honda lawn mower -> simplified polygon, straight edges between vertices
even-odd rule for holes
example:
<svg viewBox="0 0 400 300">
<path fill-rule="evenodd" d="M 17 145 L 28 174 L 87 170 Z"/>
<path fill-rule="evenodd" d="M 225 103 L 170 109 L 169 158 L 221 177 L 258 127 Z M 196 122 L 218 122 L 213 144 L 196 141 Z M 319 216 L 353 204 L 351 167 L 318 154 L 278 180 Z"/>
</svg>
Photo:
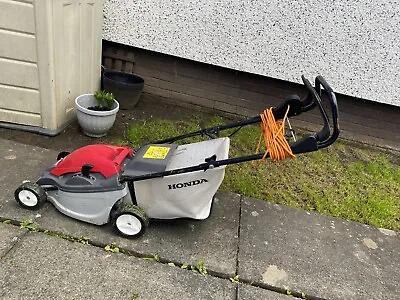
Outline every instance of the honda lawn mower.
<svg viewBox="0 0 400 300">
<path fill-rule="evenodd" d="M 209 216 L 213 198 L 223 180 L 226 165 L 270 158 L 274 160 L 292 157 L 297 154 L 315 151 L 329 146 L 335 142 L 339 134 L 337 101 L 334 93 L 323 77 L 319 76 L 315 78 L 315 88 L 307 79 L 301 77 L 309 94 L 302 100 L 296 95 L 289 96 L 281 105 L 269 109 L 259 116 L 230 124 L 213 127 L 158 141 L 143 146 L 138 149 L 108 145 L 91 145 L 80 148 L 71 153 L 63 152 L 58 155 L 56 163 L 42 174 L 36 183 L 24 182 L 15 192 L 15 199 L 24 208 L 35 209 L 48 200 L 63 214 L 79 220 L 98 225 L 111 223 L 118 234 L 127 237 L 138 236 L 143 234 L 151 219 L 171 219 L 180 218 L 205 219 Z M 230 137 L 244 126 L 260 122 L 262 131 L 259 144 L 264 136 L 266 151 L 262 153 L 232 158 L 228 158 Z M 289 118 L 311 110 L 316 107 L 319 109 L 324 125 L 318 133 L 306 135 L 299 140 L 291 141 L 284 128 Z M 194 136 L 206 136 L 210 139 L 195 143 L 179 145 L 172 143 Z M 220 137 L 221 131 L 237 128 L 229 137 Z M 322 102 L 326 96 L 331 117 L 330 119 Z"/>
</svg>

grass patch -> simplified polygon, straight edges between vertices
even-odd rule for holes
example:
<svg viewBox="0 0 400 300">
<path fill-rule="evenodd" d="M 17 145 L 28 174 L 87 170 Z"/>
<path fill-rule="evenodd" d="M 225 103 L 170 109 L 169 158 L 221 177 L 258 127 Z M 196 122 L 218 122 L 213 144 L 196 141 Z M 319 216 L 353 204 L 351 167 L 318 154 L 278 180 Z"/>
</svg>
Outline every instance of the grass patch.
<svg viewBox="0 0 400 300">
<path fill-rule="evenodd" d="M 294 159 L 276 162 L 267 161 L 260 165 L 258 160 L 255 167 L 252 163 L 244 163 L 227 166 L 225 178 L 222 184 L 221 189 L 272 202 L 360 222 L 378 227 L 400 230 L 400 177 L 399 158 L 379 150 L 338 140 L 333 146 L 317 152 L 299 155 Z M 227 123 L 223 119 L 217 116 L 201 119 L 197 116 L 177 121 L 157 119 L 142 121 L 130 127 L 124 139 L 118 139 L 118 143 L 136 147 L 152 141 L 185 133 L 209 126 Z M 241 156 L 254 153 L 258 140 L 260 132 L 259 126 L 246 126 L 234 135 L 231 140 L 230 157 Z M 201 140 L 201 138 L 191 138 L 179 143 L 187 143 Z M 227 135 L 231 132 L 227 131 L 223 135 Z"/>
</svg>

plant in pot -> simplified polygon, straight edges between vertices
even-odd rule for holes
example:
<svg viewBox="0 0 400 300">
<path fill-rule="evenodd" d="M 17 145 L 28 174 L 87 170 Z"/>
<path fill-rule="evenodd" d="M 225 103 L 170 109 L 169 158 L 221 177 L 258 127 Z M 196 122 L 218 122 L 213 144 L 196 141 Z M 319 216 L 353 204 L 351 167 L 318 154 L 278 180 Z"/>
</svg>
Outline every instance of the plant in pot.
<svg viewBox="0 0 400 300">
<path fill-rule="evenodd" d="M 115 121 L 117 113 L 119 109 L 119 104 L 114 97 L 113 94 L 105 91 L 97 91 L 93 94 L 86 94 L 78 96 L 75 101 L 77 113 L 78 122 L 82 129 L 85 135 L 92 137 L 101 137 L 106 135 L 108 131 L 113 125 Z"/>
</svg>

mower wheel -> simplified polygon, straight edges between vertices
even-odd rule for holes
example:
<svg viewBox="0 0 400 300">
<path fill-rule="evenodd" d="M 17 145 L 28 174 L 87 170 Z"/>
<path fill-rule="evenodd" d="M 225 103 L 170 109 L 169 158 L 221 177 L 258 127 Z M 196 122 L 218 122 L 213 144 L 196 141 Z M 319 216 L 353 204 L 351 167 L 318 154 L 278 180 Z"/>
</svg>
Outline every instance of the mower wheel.
<svg viewBox="0 0 400 300">
<path fill-rule="evenodd" d="M 19 186 L 16 190 L 14 194 L 16 201 L 23 207 L 29 209 L 37 209 L 46 201 L 47 197 L 45 190 L 39 185 L 35 183 L 27 182 Z"/>
<path fill-rule="evenodd" d="M 143 234 L 148 226 L 149 220 L 144 210 L 137 206 L 130 204 L 122 203 L 116 212 L 113 219 L 112 224 L 117 233 L 125 237 L 130 237 L 139 236 Z"/>
</svg>

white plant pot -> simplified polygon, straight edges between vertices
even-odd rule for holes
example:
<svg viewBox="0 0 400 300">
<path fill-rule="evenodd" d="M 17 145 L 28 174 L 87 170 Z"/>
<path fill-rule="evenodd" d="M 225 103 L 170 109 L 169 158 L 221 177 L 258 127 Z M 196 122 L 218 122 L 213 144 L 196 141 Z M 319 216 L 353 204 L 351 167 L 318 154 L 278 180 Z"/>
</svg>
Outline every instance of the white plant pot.
<svg viewBox="0 0 400 300">
<path fill-rule="evenodd" d="M 113 125 L 115 121 L 117 113 L 119 110 L 119 104 L 115 99 L 111 111 L 96 111 L 88 109 L 88 107 L 92 107 L 98 105 L 96 100 L 93 94 L 85 94 L 79 96 L 75 99 L 75 103 L 77 111 L 77 115 L 78 121 L 85 135 L 92 137 L 101 137 L 106 135 L 108 131 Z"/>
</svg>

